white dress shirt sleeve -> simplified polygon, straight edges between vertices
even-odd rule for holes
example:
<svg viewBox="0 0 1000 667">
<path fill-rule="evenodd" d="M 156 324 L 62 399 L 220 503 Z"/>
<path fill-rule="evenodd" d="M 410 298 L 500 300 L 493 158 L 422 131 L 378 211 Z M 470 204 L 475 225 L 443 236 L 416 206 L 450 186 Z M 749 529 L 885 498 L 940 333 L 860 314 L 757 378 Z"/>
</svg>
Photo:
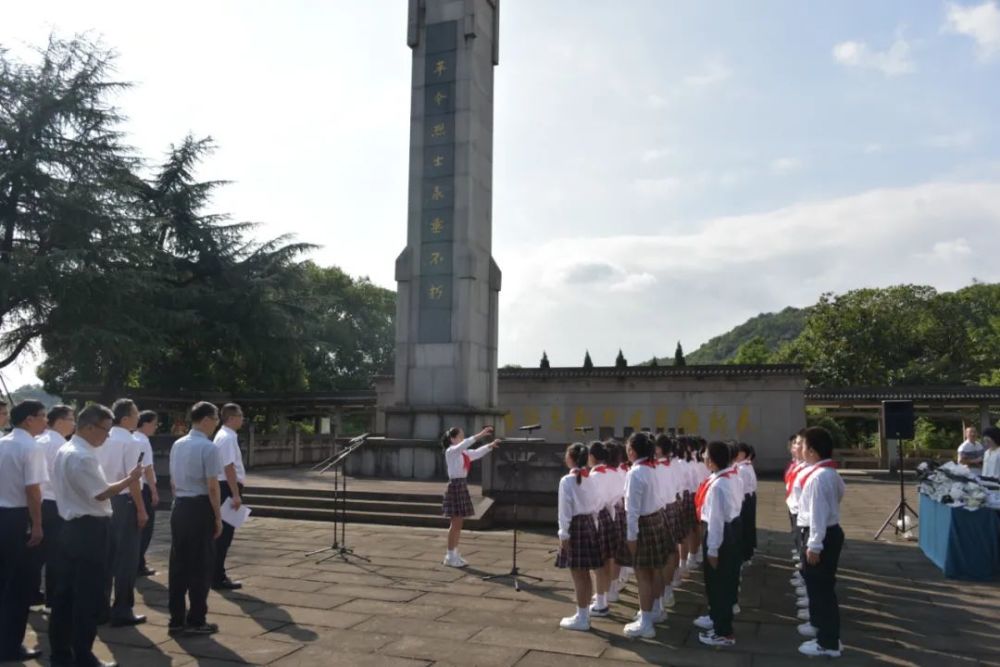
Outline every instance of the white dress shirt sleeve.
<svg viewBox="0 0 1000 667">
<path fill-rule="evenodd" d="M 477 440 L 473 437 L 469 437 L 464 440 L 447 448 L 446 452 L 449 454 L 453 454 L 461 452 L 470 447 Z"/>
<path fill-rule="evenodd" d="M 491 452 L 491 448 L 484 445 L 474 450 L 470 450 L 467 454 L 471 461 L 475 461 L 484 457 Z"/>
<path fill-rule="evenodd" d="M 626 541 L 634 541 L 638 539 L 638 523 L 644 498 L 651 490 L 637 467 L 633 466 L 627 476 L 625 501 L 626 517 Z"/>
<path fill-rule="evenodd" d="M 707 555 L 713 557 L 717 557 L 723 541 L 726 519 L 724 508 L 727 480 L 721 479 L 712 484 L 706 496 L 705 504 L 709 507 L 706 538 Z"/>
<path fill-rule="evenodd" d="M 807 549 L 817 553 L 822 551 L 826 533 L 834 508 L 839 501 L 837 481 L 839 477 L 837 473 L 820 470 L 807 483 L 807 488 L 803 490 L 802 498 L 803 506 L 808 506 L 809 524 L 809 537 L 807 543 Z"/>
<path fill-rule="evenodd" d="M 569 540 L 570 536 L 569 530 L 575 510 L 574 501 L 574 490 L 570 486 L 576 484 L 575 476 L 567 475 L 561 479 L 558 492 L 558 536 L 560 540 Z"/>
<path fill-rule="evenodd" d="M 25 448 L 25 455 L 24 468 L 25 486 L 40 484 L 49 482 L 48 466 L 43 448 L 36 443 L 33 442 L 31 447 Z"/>
</svg>

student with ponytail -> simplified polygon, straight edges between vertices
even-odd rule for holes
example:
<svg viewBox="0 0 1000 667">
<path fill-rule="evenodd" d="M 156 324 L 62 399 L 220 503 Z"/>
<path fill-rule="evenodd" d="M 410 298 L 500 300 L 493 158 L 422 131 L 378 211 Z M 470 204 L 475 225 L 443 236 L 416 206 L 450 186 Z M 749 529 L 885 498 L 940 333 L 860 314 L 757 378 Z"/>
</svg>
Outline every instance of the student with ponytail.
<svg viewBox="0 0 1000 667">
<path fill-rule="evenodd" d="M 454 427 L 445 432 L 442 437 L 442 445 L 444 452 L 450 482 L 444 495 L 443 506 L 443 515 L 451 520 L 448 535 L 448 549 L 442 564 L 451 567 L 465 567 L 468 563 L 459 555 L 458 548 L 464 517 L 474 515 L 474 509 L 467 485 L 467 477 L 473 461 L 483 457 L 500 445 L 500 440 L 495 440 L 488 445 L 472 450 L 468 448 L 481 439 L 493 436 L 493 427 L 488 426 L 475 436 L 466 439 L 462 428 Z"/>
<path fill-rule="evenodd" d="M 590 574 L 590 569 L 601 569 L 605 563 L 598 542 L 598 534 L 594 519 L 600 510 L 601 500 L 598 485 L 592 478 L 587 466 L 589 459 L 588 448 L 581 443 L 573 443 L 567 449 L 563 460 L 570 472 L 560 480 L 558 492 L 558 534 L 560 545 L 555 567 L 570 569 L 576 600 L 576 614 L 560 620 L 560 627 L 567 630 L 586 631 L 590 629 L 590 607 L 593 585 Z"/>
<path fill-rule="evenodd" d="M 616 600 L 609 599 L 614 558 L 620 546 L 618 529 L 614 522 L 615 507 L 618 497 L 618 476 L 610 464 L 610 453 L 605 444 L 599 441 L 595 441 L 590 444 L 589 451 L 590 479 L 593 483 L 598 500 L 597 529 L 598 542 L 602 558 L 604 562 L 603 566 L 595 570 L 596 595 L 590 609 L 591 616 L 606 616 L 610 613 L 609 603 Z"/>
</svg>

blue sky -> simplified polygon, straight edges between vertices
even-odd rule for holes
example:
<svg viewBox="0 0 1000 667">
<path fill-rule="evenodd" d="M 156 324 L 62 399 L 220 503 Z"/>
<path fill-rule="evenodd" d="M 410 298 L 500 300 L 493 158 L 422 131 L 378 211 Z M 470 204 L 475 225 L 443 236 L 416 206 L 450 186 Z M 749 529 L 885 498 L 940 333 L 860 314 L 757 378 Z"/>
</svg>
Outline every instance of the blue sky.
<svg viewBox="0 0 1000 667">
<path fill-rule="evenodd" d="M 508 0 L 501 5 L 501 65 L 496 69 L 494 253 L 505 275 L 501 303 L 501 363 L 535 364 L 544 348 L 555 365 L 577 365 L 588 347 L 596 363 L 611 363 L 620 346 L 632 362 L 671 353 L 678 338 L 689 349 L 759 312 L 812 303 L 821 293 L 906 281 L 953 289 L 975 279 L 1000 281 L 1000 43 L 999 1 L 719 2 Z M 120 76 L 138 84 L 120 99 L 134 145 L 152 157 L 188 132 L 214 136 L 220 146 L 203 175 L 235 181 L 217 200 L 217 210 L 262 223 L 262 237 L 288 232 L 323 246 L 313 257 L 393 288 L 393 261 L 405 243 L 410 57 L 405 41 L 406 1 L 268 2 L 81 3 L 39 0 L 6 8 L 0 42 L 19 51 L 49 34 L 91 31 L 120 52 Z M 12 379 L 30 379 L 33 359 L 28 358 Z"/>
</svg>

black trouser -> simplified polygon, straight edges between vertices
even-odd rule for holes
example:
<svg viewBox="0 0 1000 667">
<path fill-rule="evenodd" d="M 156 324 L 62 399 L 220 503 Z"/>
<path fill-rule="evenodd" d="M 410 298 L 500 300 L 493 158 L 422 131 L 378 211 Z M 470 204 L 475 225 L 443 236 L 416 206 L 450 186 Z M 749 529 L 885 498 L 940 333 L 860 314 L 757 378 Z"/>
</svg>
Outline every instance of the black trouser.
<svg viewBox="0 0 1000 667">
<path fill-rule="evenodd" d="M 707 534 L 707 527 L 703 527 L 705 538 L 702 545 L 705 589 L 709 605 L 709 615 L 713 622 L 715 633 L 720 636 L 733 636 L 733 605 L 737 603 L 741 558 L 741 538 L 742 529 L 741 522 L 738 518 L 724 525 L 723 543 L 719 547 L 718 566 L 713 568 L 708 559 Z"/>
<path fill-rule="evenodd" d="M 793 539 L 793 545 L 797 553 L 802 554 L 802 547 L 803 543 L 801 537 L 801 532 L 797 524 L 797 513 L 791 513 L 789 510 L 789 516 L 791 528 L 791 532 Z"/>
<path fill-rule="evenodd" d="M 225 561 L 235 533 L 235 527 L 223 521 L 221 535 L 215 542 L 215 553 L 212 583 L 218 584 L 224 581 L 227 577 L 225 567 Z M 224 504 L 232 495 L 228 482 L 220 482 L 221 492 L 221 503 Z M 238 482 L 237 487 L 242 498 L 243 484 Z"/>
<path fill-rule="evenodd" d="M 742 550 L 742 561 L 751 561 L 757 546 L 756 513 L 757 515 L 757 497 L 755 493 L 745 495 L 741 516 L 742 530 L 741 542 Z"/>
<path fill-rule="evenodd" d="M 42 501 L 42 523 L 44 539 L 40 545 L 27 551 L 30 582 L 30 596 L 34 598 L 42 594 L 42 569 L 45 568 L 45 578 L 44 599 L 50 606 L 54 590 L 52 568 L 46 565 L 50 562 L 57 545 L 59 536 L 63 521 L 59 515 L 56 501 L 47 499 Z"/>
<path fill-rule="evenodd" d="M 91 650 L 97 633 L 98 621 L 103 612 L 105 603 L 104 578 L 110 545 L 111 522 L 110 518 L 88 516 L 66 521 L 63 525 L 59 541 L 54 547 L 49 563 L 49 571 L 56 571 L 56 586 L 50 604 L 52 608 L 49 629 L 52 661 L 69 665 L 90 666 L 98 663 Z"/>
<path fill-rule="evenodd" d="M 137 522 L 137 510 L 131 495 L 117 495 L 111 499 L 113 514 L 111 522 L 111 547 L 110 566 L 106 588 L 109 600 L 113 582 L 114 602 L 110 611 L 111 620 L 128 620 L 134 617 L 134 591 L 138 568 L 140 533 Z"/>
<path fill-rule="evenodd" d="M 839 650 L 840 630 L 839 605 L 835 591 L 836 575 L 840 554 L 844 544 L 844 534 L 838 523 L 827 528 L 818 565 L 809 565 L 806 556 L 806 547 L 803 546 L 801 570 L 808 594 L 810 621 L 818 630 L 817 638 L 819 646 L 826 649 Z M 800 532 L 802 545 L 807 545 L 809 533 L 808 528 L 802 528 Z"/>
<path fill-rule="evenodd" d="M 154 530 L 156 509 L 152 501 L 152 492 L 151 488 L 148 484 L 144 484 L 142 488 L 142 496 L 148 517 L 148 522 L 141 532 L 140 537 L 139 562 L 138 571 L 145 571 L 147 567 L 145 556 L 153 535 Z"/>
<path fill-rule="evenodd" d="M 208 591 L 214 552 L 214 539 L 215 517 L 208 496 L 175 498 L 170 520 L 171 528 L 171 545 L 168 582 L 169 596 L 170 625 L 175 627 L 183 625 L 203 625 L 206 621 Z M 190 597 L 190 609 L 186 611 L 186 596 Z"/>
<path fill-rule="evenodd" d="M 29 517 L 27 508 L 0 508 L 0 661 L 15 659 L 22 645 L 27 625 L 31 591 L 29 565 L 26 545 L 28 537 Z"/>
</svg>

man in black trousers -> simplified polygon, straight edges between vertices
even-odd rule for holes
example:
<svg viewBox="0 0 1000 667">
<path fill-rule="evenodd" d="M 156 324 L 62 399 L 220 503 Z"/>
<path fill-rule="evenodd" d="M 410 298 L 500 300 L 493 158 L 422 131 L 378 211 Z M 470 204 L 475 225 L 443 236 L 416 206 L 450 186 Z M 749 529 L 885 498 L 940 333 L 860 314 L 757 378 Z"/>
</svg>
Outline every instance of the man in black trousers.
<svg viewBox="0 0 1000 667">
<path fill-rule="evenodd" d="M 110 500 L 138 481 L 142 472 L 142 464 L 135 465 L 124 479 L 108 484 L 96 453 L 104 444 L 112 427 L 113 413 L 102 405 L 90 405 L 79 413 L 77 434 L 57 452 L 53 472 L 53 483 L 56 493 L 59 513 L 64 522 L 49 565 L 56 575 L 49 630 L 53 667 L 74 666 L 114 667 L 116 663 L 102 663 L 92 652 L 99 618 L 105 606 L 104 576 L 110 547 L 112 506 Z"/>
<path fill-rule="evenodd" d="M 16 404 L 10 412 L 10 418 L 14 427 L 11 433 L 0 439 L 0 662 L 29 660 L 40 656 L 42 651 L 26 649 L 23 644 L 28 618 L 32 582 L 28 549 L 37 547 L 43 539 L 41 484 L 49 480 L 44 455 L 34 439 L 46 429 L 46 413 L 44 404 L 34 400 L 26 400 Z"/>
<path fill-rule="evenodd" d="M 242 426 L 244 417 L 240 406 L 232 402 L 223 406 L 221 413 L 222 424 L 214 438 L 214 443 L 218 450 L 223 472 L 219 477 L 222 503 L 229 502 L 234 510 L 238 510 L 243 502 L 241 496 L 245 480 L 245 470 L 238 442 L 238 432 Z M 225 562 L 234 537 L 235 527 L 224 522 L 222 535 L 216 540 L 215 551 L 215 561 L 211 587 L 216 590 L 237 590 L 242 588 L 242 583 L 233 581 L 226 575 Z"/>
<path fill-rule="evenodd" d="M 167 632 L 172 636 L 191 634 L 207 635 L 218 632 L 218 626 L 207 622 L 207 602 L 214 557 L 214 542 L 222 533 L 218 476 L 222 473 L 218 452 L 211 438 L 219 422 L 218 410 L 214 404 L 200 401 L 192 407 L 190 415 L 192 430 L 174 443 L 171 449 L 169 464 L 174 501 L 170 519 L 171 529 L 171 546 L 168 583 L 170 619 Z M 186 608 L 186 596 L 190 596 L 190 608 Z"/>
<path fill-rule="evenodd" d="M 140 543 L 138 575 L 144 577 L 156 576 L 156 572 L 148 567 L 145 556 L 152 539 L 154 531 L 156 510 L 159 503 L 159 497 L 157 487 L 157 480 L 154 467 L 154 456 L 151 443 L 149 438 L 155 433 L 158 426 L 158 416 L 156 412 L 149 410 L 145 410 L 139 413 L 137 427 L 133 434 L 144 454 L 143 464 L 144 468 L 141 493 L 146 511 L 148 516 L 148 520 L 140 535 Z"/>
</svg>

